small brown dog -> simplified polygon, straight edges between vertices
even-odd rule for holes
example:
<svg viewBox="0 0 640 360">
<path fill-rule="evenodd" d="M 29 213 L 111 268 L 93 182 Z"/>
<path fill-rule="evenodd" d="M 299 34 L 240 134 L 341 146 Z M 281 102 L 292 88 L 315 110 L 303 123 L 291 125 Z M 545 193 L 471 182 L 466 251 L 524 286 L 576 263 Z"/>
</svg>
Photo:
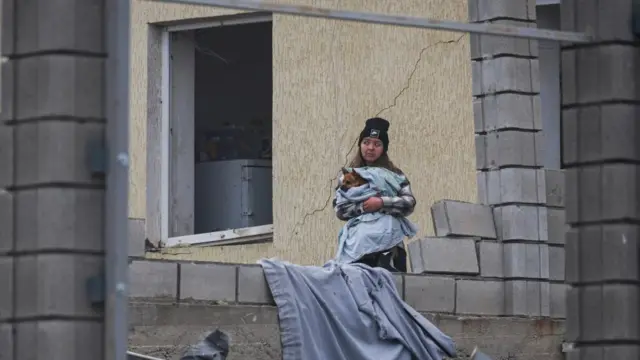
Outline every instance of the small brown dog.
<svg viewBox="0 0 640 360">
<path fill-rule="evenodd" d="M 344 192 L 351 188 L 361 186 L 367 183 L 367 180 L 360 176 L 353 168 L 350 173 L 346 168 L 342 168 L 343 178 L 341 188 Z"/>
</svg>

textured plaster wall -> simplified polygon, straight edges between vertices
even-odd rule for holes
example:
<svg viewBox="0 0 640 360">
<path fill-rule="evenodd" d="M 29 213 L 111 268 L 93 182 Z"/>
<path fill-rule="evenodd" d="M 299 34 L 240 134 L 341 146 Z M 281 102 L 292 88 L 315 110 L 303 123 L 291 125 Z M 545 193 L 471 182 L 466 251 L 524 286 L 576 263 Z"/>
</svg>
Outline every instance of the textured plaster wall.
<svg viewBox="0 0 640 360">
<path fill-rule="evenodd" d="M 429 206 L 439 198 L 476 201 L 473 133 L 468 35 L 298 17 L 274 16 L 274 209 L 275 239 L 273 244 L 176 250 L 148 256 L 235 262 L 253 262 L 263 256 L 276 256 L 303 264 L 320 264 L 334 255 L 337 233 L 342 223 L 336 219 L 330 205 L 334 180 L 338 170 L 353 153 L 355 140 L 366 118 L 379 114 L 391 120 L 391 157 L 410 177 L 419 204 L 412 218 L 421 228 L 420 234 L 432 234 Z M 188 6 L 133 1 L 132 76 L 131 201 L 130 218 L 145 218 L 147 83 L 147 55 L 148 23 L 188 18 L 215 16 L 232 12 Z M 299 0 L 294 3 L 325 7 L 467 21 L 467 0 L 409 0 L 390 2 L 358 0 L 326 1 Z"/>
</svg>

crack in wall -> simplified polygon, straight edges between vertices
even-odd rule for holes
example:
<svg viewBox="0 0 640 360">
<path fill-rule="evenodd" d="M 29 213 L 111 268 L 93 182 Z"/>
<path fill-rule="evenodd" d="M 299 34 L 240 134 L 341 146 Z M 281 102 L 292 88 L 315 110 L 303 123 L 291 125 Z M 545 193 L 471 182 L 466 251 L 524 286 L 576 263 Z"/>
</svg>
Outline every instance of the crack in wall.
<svg viewBox="0 0 640 360">
<path fill-rule="evenodd" d="M 417 71 L 425 53 L 430 49 L 438 45 L 455 44 L 459 43 L 468 34 L 464 34 L 455 39 L 439 41 L 422 48 L 412 69 L 407 78 L 405 85 L 394 97 L 390 105 L 378 111 L 373 117 L 377 117 L 381 115 L 385 112 L 397 106 L 397 102 L 404 93 L 410 89 L 412 80 Z M 299 233 L 297 231 L 305 224 L 307 219 L 325 210 L 329 205 L 332 202 L 334 189 L 333 186 L 334 176 L 327 181 L 329 185 L 329 196 L 321 207 L 315 209 L 310 212 L 305 213 L 302 219 L 295 224 L 288 239 L 289 240 L 294 239 L 292 238 Z M 349 154 L 353 151 L 357 144 L 358 138 L 356 138 L 345 155 L 342 167 L 344 167 L 348 165 Z M 342 136 L 341 143 L 346 135 L 346 134 Z"/>
</svg>

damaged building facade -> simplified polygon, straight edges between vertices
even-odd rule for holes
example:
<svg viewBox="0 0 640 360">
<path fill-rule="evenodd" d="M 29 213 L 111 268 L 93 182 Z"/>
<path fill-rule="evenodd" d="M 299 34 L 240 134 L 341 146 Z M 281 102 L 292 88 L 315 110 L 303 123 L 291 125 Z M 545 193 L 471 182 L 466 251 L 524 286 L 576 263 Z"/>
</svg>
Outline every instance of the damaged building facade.
<svg viewBox="0 0 640 360">
<path fill-rule="evenodd" d="M 134 8 L 134 49 L 148 53 L 132 60 L 134 88 L 139 89 L 132 104 L 131 246 L 136 259 L 131 263 L 133 324 L 132 345 L 147 343 L 146 330 L 168 325 L 173 329 L 193 329 L 214 322 L 243 338 L 235 349 L 267 358 L 280 355 L 275 308 L 255 305 L 274 305 L 259 266 L 249 265 L 262 257 L 276 256 L 300 264 L 321 264 L 333 256 L 341 223 L 336 220 L 330 202 L 337 172 L 353 156 L 355 140 L 365 118 L 376 115 L 390 119 L 390 155 L 410 177 L 418 205 L 412 217 L 422 231 L 407 243 L 412 273 L 397 276 L 398 289 L 404 300 L 457 339 L 462 357 L 478 344 L 491 354 L 523 359 L 562 358 L 566 309 L 564 237 L 565 229 L 560 110 L 560 43 L 389 27 L 273 15 L 234 14 L 227 11 L 138 2 Z M 209 229 L 210 233 L 198 234 L 198 201 L 212 194 L 198 192 L 198 168 L 213 160 L 210 147 L 197 148 L 199 103 L 215 103 L 215 99 L 198 100 L 198 63 L 207 60 L 233 70 L 234 53 L 221 45 L 199 43 L 208 27 L 255 27 L 267 22 L 262 31 L 271 33 L 272 86 L 270 115 L 273 157 L 256 164 L 245 162 L 240 167 L 271 167 L 272 175 L 271 223 L 242 222 L 242 230 Z M 427 2 L 311 4 L 316 6 L 463 21 L 559 29 L 560 11 L 558 1 L 433 1 Z M 257 244 L 199 247 L 192 245 L 245 238 L 262 240 Z M 143 254 L 140 241 L 145 238 L 170 247 Z M 260 174 L 241 169 L 236 182 L 254 182 Z M 261 76 L 254 73 L 249 90 L 229 88 L 251 98 Z M 189 304 L 189 309 L 148 303 L 148 298 L 169 300 L 172 304 Z M 163 170 L 163 166 L 194 174 L 195 179 Z M 259 210 L 255 203 L 237 210 L 246 215 Z M 150 311 L 172 320 L 148 320 L 144 314 Z M 201 283 L 214 281 L 222 286 L 204 289 Z M 233 304 L 236 317 L 227 317 L 227 304 Z M 155 339 L 156 350 L 166 349 L 162 339 Z M 163 126 L 173 145 L 162 142 Z M 177 129 L 184 120 L 195 126 Z M 203 94 L 225 91 L 205 88 Z M 193 154 L 178 151 L 184 144 Z M 236 319 L 251 316 L 251 324 Z M 173 94 L 181 86 L 191 90 Z M 182 68 L 180 61 L 196 66 Z M 164 210 L 159 199 L 168 200 Z M 247 186 L 242 194 L 252 194 Z"/>
</svg>

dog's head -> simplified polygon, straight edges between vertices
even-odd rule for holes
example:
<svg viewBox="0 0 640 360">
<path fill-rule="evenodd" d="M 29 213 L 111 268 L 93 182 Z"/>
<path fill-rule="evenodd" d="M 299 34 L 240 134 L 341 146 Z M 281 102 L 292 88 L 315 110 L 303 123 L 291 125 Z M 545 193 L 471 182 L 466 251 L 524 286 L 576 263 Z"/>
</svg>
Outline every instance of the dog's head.
<svg viewBox="0 0 640 360">
<path fill-rule="evenodd" d="M 367 181 L 354 170 L 349 171 L 344 168 L 342 170 L 343 174 L 343 178 L 341 188 L 344 192 L 345 191 L 351 188 L 356 187 L 363 185 L 367 183 Z"/>
</svg>

